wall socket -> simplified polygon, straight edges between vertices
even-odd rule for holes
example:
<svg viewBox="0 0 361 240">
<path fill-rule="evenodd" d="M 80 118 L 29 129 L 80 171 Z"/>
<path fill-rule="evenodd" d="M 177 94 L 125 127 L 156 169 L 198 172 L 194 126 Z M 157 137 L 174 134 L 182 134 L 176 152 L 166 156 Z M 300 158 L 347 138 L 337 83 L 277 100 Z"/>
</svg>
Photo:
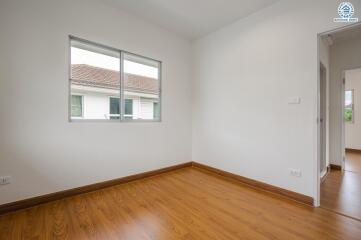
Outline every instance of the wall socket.
<svg viewBox="0 0 361 240">
<path fill-rule="evenodd" d="M 11 182 L 11 176 L 0 176 L 0 185 L 4 185 L 12 183 Z"/>
<path fill-rule="evenodd" d="M 302 175 L 302 174 L 301 170 L 297 169 L 290 169 L 290 175 L 296 177 L 301 177 Z"/>
</svg>

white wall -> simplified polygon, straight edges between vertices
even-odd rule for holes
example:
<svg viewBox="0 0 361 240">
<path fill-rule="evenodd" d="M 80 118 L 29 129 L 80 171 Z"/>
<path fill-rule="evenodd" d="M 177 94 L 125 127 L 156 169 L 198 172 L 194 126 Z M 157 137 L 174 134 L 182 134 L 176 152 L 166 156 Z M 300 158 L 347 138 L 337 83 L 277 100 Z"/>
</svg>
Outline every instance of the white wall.
<svg viewBox="0 0 361 240">
<path fill-rule="evenodd" d="M 361 38 L 355 38 L 346 41 L 342 41 L 331 46 L 330 51 L 330 163 L 338 165 L 342 165 L 343 152 L 341 147 L 343 137 L 341 125 L 343 120 L 342 106 L 343 102 L 342 89 L 342 85 L 343 71 L 349 69 L 361 68 Z"/>
<path fill-rule="evenodd" d="M 12 0 L 1 0 L 0 5 L 0 155 L 0 175 L 12 175 L 12 184 L 0 187 L 0 204 L 107 180 L 181 163 L 191 161 L 190 58 L 190 43 L 167 31 L 97 1 L 89 0 L 34 0 L 30 1 Z M 162 123 L 68 123 L 68 38 L 69 34 L 157 59 L 163 62 L 163 90 Z"/>
<path fill-rule="evenodd" d="M 354 119 L 353 123 L 345 123 L 345 137 L 346 148 L 352 149 L 356 149 L 361 150 L 361 68 L 352 70 L 346 71 L 345 77 L 346 81 L 345 90 L 353 90 L 354 94 Z"/>
<path fill-rule="evenodd" d="M 343 25 L 333 22 L 333 18 L 338 17 L 337 9 L 340 2 L 335 0 L 304 1 L 284 0 L 273 5 L 205 37 L 197 41 L 194 46 L 194 69 L 195 77 L 193 87 L 193 160 L 237 174 L 311 196 L 316 197 L 317 165 L 317 80 L 318 76 L 317 53 L 317 34 Z M 288 105 L 288 98 L 298 95 L 302 100 L 301 105 Z M 289 172 L 289 168 L 299 169 L 303 172 L 301 178 L 292 177 Z M 356 17 L 360 17 L 361 1 L 352 1 L 358 11 Z"/>
</svg>

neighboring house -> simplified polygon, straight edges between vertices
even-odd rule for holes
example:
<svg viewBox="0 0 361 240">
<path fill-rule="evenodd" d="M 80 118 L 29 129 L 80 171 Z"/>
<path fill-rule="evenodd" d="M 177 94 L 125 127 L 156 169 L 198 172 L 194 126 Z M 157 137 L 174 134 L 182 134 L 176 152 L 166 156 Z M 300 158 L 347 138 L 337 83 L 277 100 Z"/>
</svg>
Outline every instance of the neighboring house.
<svg viewBox="0 0 361 240">
<path fill-rule="evenodd" d="M 71 112 L 72 118 L 97 119 L 119 119 L 120 114 L 119 110 L 120 82 L 120 76 L 119 71 L 115 71 L 83 64 L 73 64 L 71 67 Z M 124 115 L 126 119 L 155 119 L 159 118 L 159 84 L 157 79 L 126 73 L 124 74 L 125 104 Z"/>
</svg>

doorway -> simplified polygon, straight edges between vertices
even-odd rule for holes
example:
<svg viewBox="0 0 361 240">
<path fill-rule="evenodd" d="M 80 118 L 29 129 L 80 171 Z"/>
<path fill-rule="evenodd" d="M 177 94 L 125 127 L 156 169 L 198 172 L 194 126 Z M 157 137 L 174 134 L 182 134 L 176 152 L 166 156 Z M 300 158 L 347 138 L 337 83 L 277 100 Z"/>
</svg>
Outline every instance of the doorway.
<svg viewBox="0 0 361 240">
<path fill-rule="evenodd" d="M 361 124 L 360 120 L 361 114 L 360 115 L 361 105 L 361 99 L 359 95 L 361 92 L 361 68 L 356 68 L 358 69 L 346 70 L 344 73 L 344 83 L 345 87 L 344 96 L 344 121 L 345 143 L 345 163 L 344 170 L 356 174 L 361 174 Z"/>
<path fill-rule="evenodd" d="M 361 24 L 354 24 L 354 25 L 334 31 L 319 35 L 320 44 L 319 49 L 320 62 L 319 60 L 319 89 L 318 154 L 318 163 L 320 207 L 357 219 L 361 221 L 361 109 Z"/>
</svg>

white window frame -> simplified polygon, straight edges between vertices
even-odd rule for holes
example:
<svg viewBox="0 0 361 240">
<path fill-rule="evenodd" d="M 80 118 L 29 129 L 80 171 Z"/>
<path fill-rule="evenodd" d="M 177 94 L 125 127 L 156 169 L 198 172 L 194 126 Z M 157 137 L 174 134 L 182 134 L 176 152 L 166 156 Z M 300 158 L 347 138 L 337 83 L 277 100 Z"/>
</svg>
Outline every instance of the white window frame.
<svg viewBox="0 0 361 240">
<path fill-rule="evenodd" d="M 68 37 L 68 118 L 69 122 L 162 122 L 162 61 L 147 57 L 137 54 L 111 47 L 91 41 L 70 35 Z M 109 119 L 84 119 L 84 95 L 82 98 L 82 118 L 73 118 L 71 115 L 71 94 L 72 96 L 71 87 L 71 42 L 73 40 L 98 47 L 114 51 L 120 52 L 120 96 L 120 116 L 119 121 L 116 119 L 110 119 L 110 112 L 109 115 Z M 159 111 L 160 111 L 158 119 L 126 119 L 124 113 L 125 104 L 124 73 L 124 54 L 146 59 L 152 61 L 156 62 L 158 66 L 158 82 L 159 80 L 158 88 L 159 86 L 158 93 Z"/>
</svg>

